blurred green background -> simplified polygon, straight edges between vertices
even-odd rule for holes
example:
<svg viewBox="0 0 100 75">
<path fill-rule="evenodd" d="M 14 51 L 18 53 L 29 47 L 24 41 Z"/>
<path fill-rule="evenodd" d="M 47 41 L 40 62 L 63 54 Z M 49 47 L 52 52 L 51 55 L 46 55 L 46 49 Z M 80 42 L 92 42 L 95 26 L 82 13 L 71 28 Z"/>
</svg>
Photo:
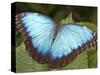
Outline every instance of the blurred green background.
<svg viewBox="0 0 100 75">
<path fill-rule="evenodd" d="M 64 25 L 62 24 L 71 23 L 77 23 L 81 25 L 87 26 L 89 28 L 94 31 L 97 31 L 97 7 L 93 7 L 77 6 L 61 5 L 44 4 L 32 3 L 23 3 L 17 2 L 16 5 L 16 12 L 17 14 L 23 12 L 37 12 L 43 14 L 44 14 L 52 18 L 55 22 Z M 79 69 L 92 68 L 96 68 L 97 66 L 97 51 L 96 47 L 93 47 L 88 49 L 79 55 L 73 60 L 75 61 L 73 61 L 69 64 L 65 66 L 61 69 L 57 68 L 56 69 L 52 69 L 50 66 L 49 68 L 47 63 L 43 64 L 39 64 L 35 61 L 29 56 L 27 50 L 26 52 L 25 48 L 22 37 L 21 38 L 21 33 L 18 32 L 18 30 L 16 30 L 16 72 L 25 72 L 42 71 L 47 71 L 58 70 L 75 69 Z"/>
</svg>

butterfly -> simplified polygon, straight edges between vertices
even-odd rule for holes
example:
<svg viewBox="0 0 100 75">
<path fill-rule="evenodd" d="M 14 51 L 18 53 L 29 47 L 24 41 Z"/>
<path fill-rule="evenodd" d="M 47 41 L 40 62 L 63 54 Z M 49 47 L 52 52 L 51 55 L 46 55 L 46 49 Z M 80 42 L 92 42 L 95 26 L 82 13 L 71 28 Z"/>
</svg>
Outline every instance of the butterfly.
<svg viewBox="0 0 100 75">
<path fill-rule="evenodd" d="M 95 32 L 84 26 L 80 26 L 79 24 L 65 24 L 61 27 L 58 30 L 56 23 L 49 17 L 45 15 L 37 13 L 29 12 L 23 12 L 25 13 L 21 13 L 17 15 L 16 16 L 16 26 L 18 30 L 22 33 L 22 37 L 23 37 L 26 48 L 26 49 L 32 57 L 35 60 L 39 63 L 43 63 L 47 62 L 49 66 L 54 67 L 62 67 L 67 64 L 69 63 L 76 58 L 77 54 L 78 55 L 85 50 L 85 49 L 93 46 L 96 45 L 96 32 Z"/>
</svg>

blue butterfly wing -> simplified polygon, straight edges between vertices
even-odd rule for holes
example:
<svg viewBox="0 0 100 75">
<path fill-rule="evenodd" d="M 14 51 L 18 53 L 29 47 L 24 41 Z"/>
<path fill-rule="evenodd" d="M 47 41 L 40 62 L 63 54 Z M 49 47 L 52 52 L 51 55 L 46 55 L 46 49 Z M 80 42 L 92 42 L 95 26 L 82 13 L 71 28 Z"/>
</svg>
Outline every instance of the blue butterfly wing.
<svg viewBox="0 0 100 75">
<path fill-rule="evenodd" d="M 31 37 L 32 44 L 34 48 L 37 48 L 38 52 L 38 53 L 43 54 L 45 54 L 50 50 L 53 39 L 52 41 L 53 37 L 54 31 L 54 23 L 49 17 L 36 13 L 25 13 L 25 15 L 26 16 L 22 17 L 22 21 L 24 28 L 25 26 L 26 32 L 29 34 L 27 35 Z"/>
<path fill-rule="evenodd" d="M 67 56 L 68 55 L 72 52 L 74 51 L 72 50 L 76 50 L 84 44 L 85 44 L 89 41 L 93 39 L 93 34 L 92 36 L 93 32 L 91 30 L 86 27 L 82 26 L 84 27 L 78 25 L 74 25 L 68 24 L 70 25 L 66 25 L 60 29 L 55 40 L 51 49 L 51 53 L 50 51 L 52 58 L 53 59 L 62 58 L 63 56 Z"/>
<path fill-rule="evenodd" d="M 27 42 L 26 45 L 30 50 L 31 55 L 35 60 L 36 58 L 38 62 L 43 61 L 49 61 L 47 62 L 51 64 L 49 65 L 58 66 L 56 67 L 63 66 L 65 64 L 70 62 L 71 60 L 71 59 L 75 58 L 75 55 L 78 55 L 77 50 L 78 52 L 78 48 L 80 48 L 85 44 L 87 44 L 87 42 L 92 40 L 92 38 L 93 40 L 95 35 L 96 37 L 96 33 L 92 33 L 94 32 L 92 31 L 86 27 L 84 26 L 80 26 L 76 24 L 69 24 L 65 25 L 61 28 L 59 30 L 57 33 L 57 36 L 54 36 L 56 32 L 55 23 L 48 17 L 38 13 L 35 13 L 25 12 L 23 16 L 23 13 L 21 17 L 21 24 L 20 22 L 20 20 L 18 25 L 17 25 L 19 29 L 20 30 L 24 28 L 25 30 L 25 34 L 26 32 L 29 38 L 24 39 L 28 41 Z M 19 19 L 17 15 L 17 20 Z M 20 24 L 22 25 L 22 27 L 20 27 Z M 29 42 L 29 41 L 31 41 L 31 45 Z M 27 45 L 28 42 L 29 43 L 28 46 Z M 31 46 L 32 44 L 32 48 L 30 48 Z M 35 51 L 34 49 L 35 47 Z M 19 16 L 20 18 L 20 15 Z M 41 56 L 42 55 L 44 56 Z"/>
</svg>

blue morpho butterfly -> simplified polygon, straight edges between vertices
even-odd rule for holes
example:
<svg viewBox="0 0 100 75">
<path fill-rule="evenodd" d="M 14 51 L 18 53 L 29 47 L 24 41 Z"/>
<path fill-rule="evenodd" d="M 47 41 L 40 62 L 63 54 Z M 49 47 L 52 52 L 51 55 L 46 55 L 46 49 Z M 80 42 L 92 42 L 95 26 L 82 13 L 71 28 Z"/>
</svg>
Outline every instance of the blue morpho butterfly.
<svg viewBox="0 0 100 75">
<path fill-rule="evenodd" d="M 56 26 L 55 22 L 50 18 L 44 15 L 37 13 L 26 12 L 24 13 L 18 14 L 16 17 L 16 26 L 22 34 L 26 47 L 26 49 L 32 57 L 32 58 L 36 60 L 40 63 L 48 62 L 49 66 L 56 67 L 60 67 L 64 66 L 64 65 L 69 63 L 78 55 L 87 48 L 90 47 L 94 46 L 96 43 L 96 39 L 95 37 L 96 33 L 84 26 L 81 26 L 77 24 L 66 24 L 59 29 L 56 33 Z M 55 32 L 56 34 L 55 36 Z"/>
</svg>

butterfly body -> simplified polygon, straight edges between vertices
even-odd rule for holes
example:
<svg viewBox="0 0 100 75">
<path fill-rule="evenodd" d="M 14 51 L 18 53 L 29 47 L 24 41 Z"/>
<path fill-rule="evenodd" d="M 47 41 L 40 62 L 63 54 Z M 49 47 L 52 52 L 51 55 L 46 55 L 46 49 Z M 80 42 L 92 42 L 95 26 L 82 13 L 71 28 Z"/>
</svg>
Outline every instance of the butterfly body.
<svg viewBox="0 0 100 75">
<path fill-rule="evenodd" d="M 20 14 L 16 16 L 16 25 L 19 30 L 19 32 L 20 30 L 25 41 L 24 40 L 25 44 L 27 50 L 32 57 L 34 59 L 41 63 L 48 62 L 50 66 L 59 67 L 61 67 L 68 63 L 69 63 L 79 54 L 87 48 L 87 46 L 94 46 L 95 42 L 94 44 L 93 41 L 96 42 L 96 39 L 93 38 L 96 36 L 92 35 L 95 33 L 93 31 L 84 26 L 80 26 L 77 24 L 66 24 L 62 27 L 57 30 L 57 34 L 56 31 L 56 23 L 50 18 L 44 15 L 36 13 L 31 13 L 27 12 L 27 13 Z M 56 36 L 55 34 L 56 32 Z"/>
</svg>

